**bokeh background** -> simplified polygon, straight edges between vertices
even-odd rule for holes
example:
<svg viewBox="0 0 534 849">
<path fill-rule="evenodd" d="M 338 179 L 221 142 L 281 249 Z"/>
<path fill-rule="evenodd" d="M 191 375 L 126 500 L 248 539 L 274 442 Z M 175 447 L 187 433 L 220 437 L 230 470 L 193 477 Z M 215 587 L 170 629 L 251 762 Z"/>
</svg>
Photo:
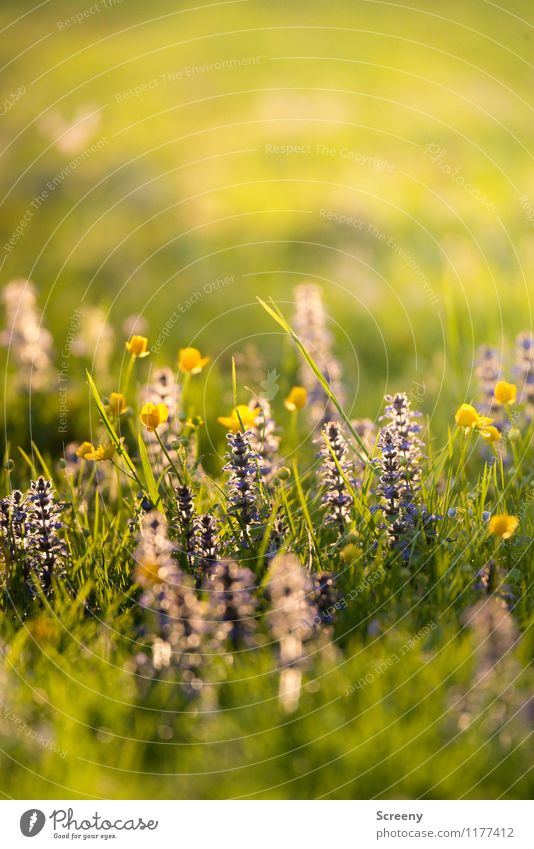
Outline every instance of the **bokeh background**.
<svg viewBox="0 0 534 849">
<path fill-rule="evenodd" d="M 1 278 L 28 277 L 37 284 L 44 322 L 53 332 L 59 357 L 74 312 L 97 304 L 115 330 L 120 360 L 125 320 L 139 315 L 152 342 L 173 313 L 180 315 L 156 357 L 174 361 L 177 346 L 192 341 L 218 358 L 207 386 L 215 396 L 219 370 L 227 375 L 231 356 L 259 333 L 268 366 L 280 362 L 281 344 L 268 317 L 254 304 L 257 294 L 291 302 L 292 287 L 304 278 L 322 283 L 338 344 L 348 372 L 354 376 L 354 413 L 374 417 L 384 389 L 424 381 L 426 411 L 469 393 L 474 351 L 485 340 L 503 348 L 503 338 L 531 326 L 530 269 L 533 251 L 534 201 L 531 14 L 528 3 L 511 2 L 504 9 L 486 2 L 402 5 L 379 2 L 288 3 L 234 2 L 189 4 L 105 0 L 86 6 L 55 1 L 38 4 L 3 2 L 1 12 L 4 107 L 0 125 L 2 151 Z M 71 427 L 78 427 L 77 404 L 72 400 Z M 209 286 L 230 277 L 230 285 Z"/>
</svg>

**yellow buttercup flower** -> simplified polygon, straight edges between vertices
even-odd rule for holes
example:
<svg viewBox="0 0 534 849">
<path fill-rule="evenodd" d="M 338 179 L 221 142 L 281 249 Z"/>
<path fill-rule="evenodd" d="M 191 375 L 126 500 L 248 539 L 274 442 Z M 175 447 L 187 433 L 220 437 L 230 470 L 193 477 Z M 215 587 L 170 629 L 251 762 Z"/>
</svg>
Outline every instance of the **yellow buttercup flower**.
<svg viewBox="0 0 534 849">
<path fill-rule="evenodd" d="M 503 539 L 508 539 L 514 534 L 519 524 L 519 518 L 515 516 L 507 514 L 500 514 L 491 517 L 489 524 L 489 532 Z"/>
<path fill-rule="evenodd" d="M 195 374 L 200 373 L 205 366 L 209 361 L 211 357 L 203 357 L 198 349 L 193 347 L 187 347 L 179 350 L 178 359 L 178 367 L 180 371 L 187 373 Z"/>
<path fill-rule="evenodd" d="M 498 403 L 503 405 L 507 404 L 511 404 L 516 401 L 517 393 L 517 389 L 516 385 L 505 381 L 500 381 L 496 384 L 494 393 L 495 399 Z"/>
<path fill-rule="evenodd" d="M 294 386 L 285 400 L 284 405 L 288 410 L 293 411 L 302 409 L 306 404 L 308 396 L 308 393 L 305 387 L 299 386 Z"/>
<path fill-rule="evenodd" d="M 133 335 L 126 344 L 126 348 L 129 353 L 136 357 L 141 358 L 149 355 L 148 344 L 148 340 L 146 337 L 138 335 Z"/>
<path fill-rule="evenodd" d="M 85 455 L 84 459 L 92 461 L 99 462 L 106 460 L 111 459 L 115 453 L 117 447 L 111 442 L 104 445 L 100 445 L 91 452 Z"/>
<path fill-rule="evenodd" d="M 112 392 L 109 397 L 109 401 L 107 406 L 109 411 L 115 416 L 119 416 L 123 415 L 127 408 L 126 400 L 124 396 L 120 393 Z"/>
<path fill-rule="evenodd" d="M 498 442 L 501 438 L 501 433 L 496 427 L 492 425 L 488 425 L 480 429 L 480 434 L 485 442 L 492 444 Z"/>
<path fill-rule="evenodd" d="M 485 428 L 493 423 L 493 419 L 485 416 L 481 416 L 476 409 L 472 405 L 463 403 L 458 409 L 455 415 L 455 419 L 456 423 L 459 427 L 463 427 L 467 431 L 474 428 L 480 429 Z"/>
<path fill-rule="evenodd" d="M 168 407 L 162 403 L 156 404 L 148 402 L 143 405 L 140 415 L 140 419 L 142 423 L 150 432 L 154 432 L 157 428 L 168 420 L 169 412 Z"/>
<path fill-rule="evenodd" d="M 234 433 L 237 433 L 242 427 L 246 429 L 255 425 L 258 416 L 261 411 L 259 407 L 252 409 L 246 405 L 239 405 L 231 411 L 231 415 L 227 417 L 218 417 L 218 422 L 226 427 Z"/>
<path fill-rule="evenodd" d="M 76 452 L 77 456 L 83 459 L 87 459 L 88 455 L 93 453 L 95 451 L 93 444 L 85 440 L 79 447 Z"/>
<path fill-rule="evenodd" d="M 455 420 L 457 425 L 466 429 L 470 429 L 476 427 L 479 423 L 480 417 L 478 412 L 472 405 L 464 403 L 460 406 L 455 415 Z"/>
</svg>

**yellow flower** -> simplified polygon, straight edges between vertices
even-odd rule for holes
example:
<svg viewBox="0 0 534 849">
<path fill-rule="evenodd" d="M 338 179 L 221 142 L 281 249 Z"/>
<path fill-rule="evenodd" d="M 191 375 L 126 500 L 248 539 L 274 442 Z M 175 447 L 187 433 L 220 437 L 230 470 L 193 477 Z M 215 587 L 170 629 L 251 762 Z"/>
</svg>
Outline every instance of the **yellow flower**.
<svg viewBox="0 0 534 849">
<path fill-rule="evenodd" d="M 287 398 L 286 398 L 284 402 L 286 409 L 293 411 L 302 409 L 306 405 L 308 394 L 306 388 L 301 386 L 293 386 Z"/>
<path fill-rule="evenodd" d="M 99 462 L 110 459 L 114 454 L 117 447 L 111 442 L 104 445 L 99 446 L 91 452 L 86 454 L 84 459 L 92 461 Z"/>
<path fill-rule="evenodd" d="M 83 459 L 87 459 L 88 455 L 93 453 L 95 451 L 93 444 L 87 441 L 83 441 L 76 452 L 77 456 Z"/>
<path fill-rule="evenodd" d="M 202 357 L 199 349 L 192 347 L 187 347 L 179 350 L 178 359 L 178 368 L 183 372 L 195 374 L 200 373 L 205 366 L 209 361 L 211 357 Z"/>
<path fill-rule="evenodd" d="M 489 523 L 489 532 L 503 539 L 507 539 L 513 535 L 519 524 L 519 518 L 515 516 L 507 514 L 501 514 L 492 516 Z"/>
<path fill-rule="evenodd" d="M 501 434 L 495 426 L 489 425 L 480 429 L 480 434 L 485 442 L 492 444 L 498 442 L 501 438 Z"/>
<path fill-rule="evenodd" d="M 257 417 L 261 411 L 259 407 L 252 409 L 245 405 L 239 405 L 231 411 L 231 415 L 227 417 L 219 417 L 218 422 L 226 427 L 234 433 L 236 433 L 242 428 L 246 429 L 255 425 Z"/>
<path fill-rule="evenodd" d="M 126 344 L 127 351 L 134 356 L 141 358 L 149 355 L 148 346 L 148 340 L 146 337 L 138 335 L 133 335 Z"/>
<path fill-rule="evenodd" d="M 118 416 L 123 415 L 127 408 L 125 396 L 120 393 L 112 392 L 109 397 L 108 409 L 113 415 Z"/>
<path fill-rule="evenodd" d="M 496 385 L 494 394 L 495 396 L 495 400 L 500 404 L 510 404 L 516 402 L 517 393 L 517 389 L 516 385 L 505 381 L 499 381 Z"/>
<path fill-rule="evenodd" d="M 140 419 L 143 425 L 151 432 L 155 431 L 159 426 L 167 421 L 169 413 L 169 411 L 166 405 L 162 403 L 156 404 L 148 402 L 143 405 L 140 415 Z"/>
<path fill-rule="evenodd" d="M 460 406 L 455 415 L 456 424 L 460 427 L 468 429 L 478 426 L 480 417 L 476 409 L 471 405 L 465 403 Z"/>
<path fill-rule="evenodd" d="M 455 420 L 457 425 L 466 429 L 466 431 L 475 428 L 487 428 L 487 426 L 492 424 L 493 419 L 485 416 L 481 416 L 478 412 L 472 405 L 464 403 L 460 406 L 455 415 Z"/>
</svg>

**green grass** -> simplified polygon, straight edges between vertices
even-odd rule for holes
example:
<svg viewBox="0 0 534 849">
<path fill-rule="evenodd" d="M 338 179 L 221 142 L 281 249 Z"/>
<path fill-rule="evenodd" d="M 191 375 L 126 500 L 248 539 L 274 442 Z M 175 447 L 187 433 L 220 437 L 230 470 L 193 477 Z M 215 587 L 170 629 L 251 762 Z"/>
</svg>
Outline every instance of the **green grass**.
<svg viewBox="0 0 534 849">
<path fill-rule="evenodd" d="M 461 461 L 462 435 L 452 431 L 456 407 L 479 396 L 473 365 L 478 345 L 487 342 L 502 350 L 510 379 L 515 333 L 531 328 L 531 228 L 526 205 L 534 206 L 530 67 L 532 11 L 522 0 L 500 9 L 483 1 L 404 7 L 373 2 L 197 4 L 124 2 L 62 29 L 75 10 L 69 2 L 3 3 L 0 13 L 4 97 L 20 93 L 0 121 L 0 272 L 2 284 L 21 275 L 35 280 L 43 323 L 54 334 L 55 366 L 61 369 L 77 309 L 101 306 L 115 335 L 108 355 L 95 362 L 99 340 L 68 355 L 68 432 L 60 432 L 58 388 L 45 393 L 21 391 L 14 354 L 2 348 L 4 454 L 15 466 L 3 472 L 2 495 L 42 473 L 53 478 L 61 500 L 71 567 L 50 597 L 30 601 L 16 568 L 5 577 L 1 634 L 4 658 L 0 720 L 0 790 L 11 798 L 216 798 L 243 797 L 525 798 L 532 794 L 530 726 L 514 708 L 532 688 L 532 427 L 521 417 L 521 439 L 507 448 L 507 463 L 487 467 L 475 436 Z M 425 501 L 440 516 L 438 543 L 403 562 L 389 556 L 377 525 L 375 479 L 370 471 L 351 518 L 349 550 L 324 525 L 316 474 L 316 450 L 302 412 L 297 466 L 275 495 L 286 508 L 294 550 L 303 563 L 339 574 L 336 620 L 305 672 L 299 708 L 289 714 L 280 702 L 277 648 L 268 646 L 268 565 L 259 539 L 249 563 L 258 581 L 260 646 L 235 653 L 233 664 L 207 666 L 203 697 L 191 700 L 173 679 L 141 683 L 132 673 L 143 621 L 135 575 L 135 534 L 128 531 L 139 490 L 157 487 L 139 454 L 137 395 L 156 365 L 176 365 L 177 348 L 194 343 L 213 360 L 187 390 L 187 412 L 202 415 L 198 450 L 208 477 L 193 476 L 197 508 L 225 511 L 224 432 L 216 418 L 250 397 L 273 368 L 280 374 L 274 406 L 286 454 L 294 440 L 283 398 L 299 378 L 299 354 L 288 335 L 257 303 L 272 297 L 287 318 L 293 313 L 293 287 L 304 279 L 320 283 L 348 393 L 347 418 L 379 417 L 385 392 L 404 390 L 417 397 L 426 429 Z M 122 428 L 139 482 L 122 475 L 93 490 L 88 463 L 82 484 L 68 483 L 60 459 L 66 442 L 96 439 L 102 425 L 85 374 L 92 374 L 103 399 L 125 382 L 124 320 L 142 314 L 153 345 L 174 313 L 176 318 L 155 354 L 137 362 L 128 395 L 133 411 Z M 516 599 L 511 616 L 519 638 L 487 689 L 477 679 L 480 643 L 464 617 L 480 597 L 474 575 L 493 556 Z M 100 111 L 100 123 L 83 144 L 68 151 L 51 142 L 50 117 L 55 109 L 69 122 L 81 108 Z M 515 513 L 521 524 L 513 538 L 498 545 L 482 519 L 483 511 Z M 468 722 L 462 699 L 472 687 L 481 699 Z M 158 483 L 165 511 L 173 513 L 167 480 Z M 29 223 L 9 251 L 5 247 L 30 209 Z M 206 292 L 206 284 L 224 277 L 231 282 Z M 236 388 L 232 387 L 232 357 L 236 357 Z"/>
</svg>

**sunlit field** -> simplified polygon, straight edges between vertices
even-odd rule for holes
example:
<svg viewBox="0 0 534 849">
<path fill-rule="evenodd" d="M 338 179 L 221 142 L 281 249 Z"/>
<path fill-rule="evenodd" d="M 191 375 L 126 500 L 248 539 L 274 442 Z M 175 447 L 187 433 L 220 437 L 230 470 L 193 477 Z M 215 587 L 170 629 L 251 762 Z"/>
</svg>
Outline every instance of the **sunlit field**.
<svg viewBox="0 0 534 849">
<path fill-rule="evenodd" d="M 3 1 L 0 9 L 1 55 L 0 365 L 3 381 L 0 513 L 0 790 L 6 798 L 228 799 L 389 798 L 531 798 L 533 729 L 534 335 L 531 307 L 534 211 L 532 76 L 533 11 L 527 2 L 421 3 L 417 8 L 369 0 L 299 3 L 234 0 L 193 4 L 104 0 L 86 6 L 55 0 L 39 4 Z"/>
</svg>

